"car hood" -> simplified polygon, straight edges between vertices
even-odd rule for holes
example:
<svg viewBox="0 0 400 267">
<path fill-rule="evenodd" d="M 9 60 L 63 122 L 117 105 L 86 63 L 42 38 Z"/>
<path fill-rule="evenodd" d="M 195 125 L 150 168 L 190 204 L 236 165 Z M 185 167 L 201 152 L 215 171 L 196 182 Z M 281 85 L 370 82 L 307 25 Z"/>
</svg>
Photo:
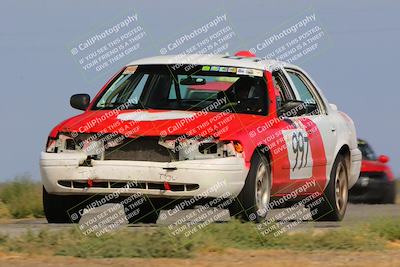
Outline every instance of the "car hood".
<svg viewBox="0 0 400 267">
<path fill-rule="evenodd" d="M 60 132 L 96 133 L 100 132 L 105 133 L 119 133 L 129 137 L 139 136 L 182 135 L 192 135 L 209 136 L 213 135 L 222 139 L 234 136 L 238 132 L 244 130 L 256 121 L 262 119 L 263 116 L 258 115 L 230 113 L 193 111 L 167 110 L 126 110 L 122 111 L 112 110 L 96 110 L 94 111 L 88 111 L 65 121 L 55 128 L 51 134 L 55 135 Z"/>
</svg>

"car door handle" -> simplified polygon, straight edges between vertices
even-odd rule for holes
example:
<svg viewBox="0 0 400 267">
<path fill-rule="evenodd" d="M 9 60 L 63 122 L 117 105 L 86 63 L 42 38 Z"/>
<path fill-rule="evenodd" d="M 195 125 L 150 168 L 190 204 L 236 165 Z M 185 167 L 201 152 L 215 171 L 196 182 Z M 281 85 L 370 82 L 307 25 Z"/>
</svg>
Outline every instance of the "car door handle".
<svg viewBox="0 0 400 267">
<path fill-rule="evenodd" d="M 331 127 L 331 131 L 334 132 L 336 131 L 336 128 L 335 127 Z"/>
</svg>

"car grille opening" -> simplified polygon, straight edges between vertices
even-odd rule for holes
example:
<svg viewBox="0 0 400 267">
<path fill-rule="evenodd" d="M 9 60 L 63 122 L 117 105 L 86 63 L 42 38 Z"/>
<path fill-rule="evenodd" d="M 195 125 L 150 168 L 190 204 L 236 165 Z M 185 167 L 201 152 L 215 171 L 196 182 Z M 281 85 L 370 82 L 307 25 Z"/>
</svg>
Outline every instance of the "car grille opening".
<svg viewBox="0 0 400 267">
<path fill-rule="evenodd" d="M 118 160 L 141 161 L 166 162 L 179 161 L 179 153 L 177 150 L 171 149 L 159 144 L 160 138 L 159 136 L 143 136 L 132 138 L 128 138 L 119 134 L 110 134 L 94 133 L 90 134 L 86 133 L 82 133 L 72 137 L 70 133 L 62 133 L 62 135 L 68 136 L 72 139 L 67 139 L 65 145 L 65 150 L 75 150 L 93 148 L 91 152 L 95 151 L 101 153 L 90 154 L 91 157 L 82 165 L 85 166 L 90 166 L 90 159 Z M 100 156 L 104 152 L 104 157 Z M 174 138 L 172 135 L 170 138 Z M 104 144 L 102 146 L 98 144 Z"/>
<path fill-rule="evenodd" d="M 114 182 L 116 181 L 93 181 L 92 179 L 90 188 L 101 188 L 108 189 L 119 188 L 138 189 L 146 189 L 165 190 L 165 186 L 163 182 L 141 182 L 133 183 L 130 181 L 124 182 L 120 181 Z M 90 187 L 87 180 L 59 180 L 58 183 L 61 186 L 69 188 L 74 188 L 82 189 Z M 176 192 L 189 191 L 193 191 L 199 189 L 199 185 L 197 184 L 170 183 L 169 184 L 170 191 Z"/>
<path fill-rule="evenodd" d="M 178 153 L 159 144 L 159 137 L 139 137 L 134 139 L 132 138 L 125 139 L 122 143 L 116 146 L 111 148 L 106 148 L 104 156 L 104 160 L 121 160 L 142 161 L 167 162 L 178 161 L 179 157 Z"/>
<path fill-rule="evenodd" d="M 368 178 L 373 179 L 386 180 L 387 179 L 386 174 L 383 172 L 361 172 L 360 175 L 360 177 L 370 177 Z"/>
</svg>

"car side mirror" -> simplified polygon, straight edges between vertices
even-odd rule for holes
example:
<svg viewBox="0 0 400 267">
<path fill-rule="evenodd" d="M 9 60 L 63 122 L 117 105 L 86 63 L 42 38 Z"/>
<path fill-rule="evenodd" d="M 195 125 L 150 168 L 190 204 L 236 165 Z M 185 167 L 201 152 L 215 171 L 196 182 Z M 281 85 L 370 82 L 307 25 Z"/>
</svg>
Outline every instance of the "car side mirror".
<svg viewBox="0 0 400 267">
<path fill-rule="evenodd" d="M 292 117 L 301 116 L 307 113 L 307 105 L 302 101 L 294 100 L 290 100 L 282 103 L 282 107 L 279 110 L 280 115 L 284 116 L 285 117 Z"/>
<path fill-rule="evenodd" d="M 337 105 L 336 105 L 332 103 L 329 104 L 332 109 L 332 110 L 337 111 L 338 111 L 338 109 Z"/>
<path fill-rule="evenodd" d="M 388 156 L 384 155 L 380 155 L 378 158 L 378 161 L 382 163 L 388 163 L 390 159 Z"/>
<path fill-rule="evenodd" d="M 71 96 L 70 100 L 70 104 L 72 107 L 76 109 L 85 111 L 88 107 L 90 102 L 90 96 L 87 94 L 75 94 Z"/>
</svg>

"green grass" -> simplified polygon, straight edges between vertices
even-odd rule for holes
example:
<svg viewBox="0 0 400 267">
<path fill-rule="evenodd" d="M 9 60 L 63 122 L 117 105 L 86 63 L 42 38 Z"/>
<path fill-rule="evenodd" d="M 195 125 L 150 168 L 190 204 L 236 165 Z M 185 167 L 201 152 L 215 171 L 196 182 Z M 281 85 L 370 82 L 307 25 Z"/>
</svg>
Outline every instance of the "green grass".
<svg viewBox="0 0 400 267">
<path fill-rule="evenodd" d="M 0 219 L 5 218 L 10 218 L 11 216 L 11 215 L 7 206 L 1 201 L 0 202 Z"/>
<path fill-rule="evenodd" d="M 88 258 L 88 257 L 97 258 L 136 257 L 148 258 L 153 257 L 160 257 L 183 258 L 192 256 L 194 250 L 193 241 L 181 238 L 175 239 L 171 239 L 166 228 L 161 228 L 154 231 L 140 231 L 135 232 L 119 231 L 99 237 L 93 236 L 84 237 L 77 229 L 72 229 L 65 231 L 43 231 L 36 233 L 29 231 L 20 237 L 12 238 L 5 236 L 0 237 L 0 250 L 11 252 L 24 252 L 30 254 L 45 254 L 70 256 Z"/>
<path fill-rule="evenodd" d="M 400 219 L 380 219 L 382 220 L 377 220 L 369 225 L 369 230 L 372 232 L 378 235 L 386 240 L 393 241 L 395 241 L 400 240 Z"/>
<path fill-rule="evenodd" d="M 37 233 L 29 231 L 20 237 L 12 238 L 5 236 L 0 236 L 0 251 L 17 252 L 36 254 L 44 254 L 91 258 L 139 257 L 144 258 L 156 258 L 160 257 L 173 258 L 190 258 L 200 251 L 222 251 L 227 248 L 250 249 L 278 249 L 308 251 L 329 250 L 364 251 L 385 250 L 389 241 L 400 241 L 400 219 L 381 219 L 380 221 L 357 225 L 357 226 L 317 232 L 308 231 L 281 235 L 277 237 L 268 236 L 261 238 L 256 229 L 256 225 L 234 221 L 222 224 L 212 224 L 197 233 L 186 238 L 182 235 L 178 236 L 172 236 L 168 229 L 164 227 L 129 231 L 125 229 L 98 237 L 94 235 L 84 236 L 75 228 L 65 231 L 44 231 Z"/>
<path fill-rule="evenodd" d="M 20 176 L 15 178 L 11 181 L 0 183 L 0 218 L 8 218 L 10 217 L 15 218 L 38 217 L 44 217 L 41 195 L 42 186 L 41 186 L 40 182 L 33 181 L 29 176 Z"/>
</svg>

